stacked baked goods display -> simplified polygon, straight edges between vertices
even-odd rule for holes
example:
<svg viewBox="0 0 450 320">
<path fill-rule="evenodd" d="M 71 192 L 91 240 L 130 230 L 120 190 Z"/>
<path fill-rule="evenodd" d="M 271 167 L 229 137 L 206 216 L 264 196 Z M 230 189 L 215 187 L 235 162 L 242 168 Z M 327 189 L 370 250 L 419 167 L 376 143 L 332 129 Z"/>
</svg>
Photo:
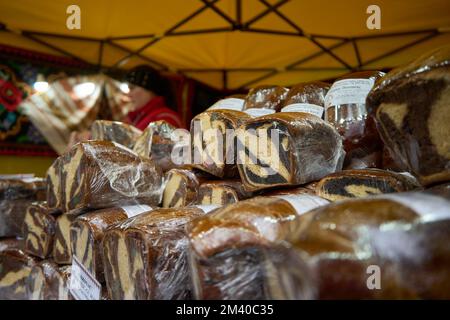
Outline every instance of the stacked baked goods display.
<svg viewBox="0 0 450 320">
<path fill-rule="evenodd" d="M 44 179 L 0 178 L 0 299 L 112 299 L 141 300 L 164 299 L 450 299 L 450 125 L 450 46 L 435 51 L 406 66 L 387 73 L 372 71 L 352 73 L 331 83 L 317 81 L 297 84 L 289 88 L 278 86 L 260 86 L 250 89 L 246 96 L 227 96 L 192 119 L 188 139 L 179 140 L 183 133 L 164 121 L 151 123 L 144 132 L 124 123 L 100 121 L 94 123 L 91 140 L 80 142 L 55 160 Z"/>
</svg>

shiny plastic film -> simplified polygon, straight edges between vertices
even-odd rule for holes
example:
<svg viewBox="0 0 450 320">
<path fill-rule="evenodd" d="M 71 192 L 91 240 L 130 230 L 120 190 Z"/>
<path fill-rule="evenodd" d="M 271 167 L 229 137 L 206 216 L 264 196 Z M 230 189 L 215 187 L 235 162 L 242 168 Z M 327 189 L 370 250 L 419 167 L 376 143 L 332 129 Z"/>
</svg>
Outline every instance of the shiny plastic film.
<svg viewBox="0 0 450 320">
<path fill-rule="evenodd" d="M 191 131 L 192 165 L 195 168 L 201 170 L 219 178 L 234 178 L 238 176 L 238 171 L 236 165 L 236 131 L 240 125 L 252 118 L 244 112 L 233 110 L 215 109 L 204 112 L 194 117 L 191 122 L 190 133 Z"/>
<path fill-rule="evenodd" d="M 207 210 L 196 207 L 187 207 L 174 209 L 158 209 L 151 212 L 145 212 L 115 225 L 108 229 L 102 241 L 105 277 L 109 297 L 114 300 L 181 299 L 188 299 L 192 297 L 192 288 L 187 255 L 188 240 L 185 230 L 185 224 L 197 217 L 204 215 Z"/>
<path fill-rule="evenodd" d="M 118 143 L 125 146 L 129 148 L 133 148 L 138 138 L 142 133 L 142 131 L 135 127 L 131 125 L 117 121 L 97 120 L 92 123 L 91 129 L 91 135 L 93 140 L 110 141 Z"/>
<path fill-rule="evenodd" d="M 280 282 L 274 280 L 272 271 L 281 268 L 282 260 L 277 259 L 278 253 L 271 250 L 265 250 L 268 245 L 284 238 L 295 227 L 296 219 L 302 213 L 297 210 L 302 207 L 302 195 L 296 199 L 297 205 L 293 205 L 291 201 L 275 197 L 258 197 L 233 204 L 215 210 L 204 216 L 194 220 L 187 225 L 190 245 L 189 257 L 196 299 L 275 299 L 292 298 L 290 287 L 281 287 Z M 301 277 L 304 281 L 305 288 L 297 291 L 303 293 L 305 299 L 311 298 L 315 288 L 309 283 L 314 281 L 312 276 L 307 276 L 308 270 L 305 265 L 305 273 Z M 327 201 L 317 203 L 314 207 L 325 205 Z"/>
<path fill-rule="evenodd" d="M 281 242 L 292 249 L 283 251 L 289 257 L 297 254 L 307 263 L 316 280 L 318 299 L 448 299 L 450 277 L 446 271 L 450 257 L 450 251 L 447 246 L 450 222 L 450 200 L 420 192 L 411 192 L 388 195 L 384 195 L 371 198 L 340 201 L 311 211 L 299 217 L 297 223 Z M 295 282 L 299 281 L 299 287 L 304 284 L 298 278 L 295 265 L 291 265 L 284 277 L 295 287 Z"/>
<path fill-rule="evenodd" d="M 318 117 L 310 114 L 298 112 L 283 112 L 261 117 L 250 120 L 240 127 L 237 133 L 237 160 L 240 176 L 246 190 L 253 191 L 276 187 L 294 186 L 304 184 L 318 180 L 329 174 L 341 170 L 345 155 L 343 147 L 342 138 L 334 128 Z"/>
<path fill-rule="evenodd" d="M 178 136 L 176 136 L 174 131 L 178 129 L 165 121 L 156 121 L 150 123 L 143 133 L 138 137 L 133 149 L 139 156 L 151 158 L 154 162 L 160 166 L 164 172 L 181 165 L 173 162 L 171 156 L 174 148 L 180 147 L 181 142 Z"/>
<path fill-rule="evenodd" d="M 276 86 L 264 85 L 265 86 L 260 86 L 250 89 L 245 99 L 244 107 L 244 111 L 252 115 L 252 111 L 258 112 L 257 108 L 258 109 L 269 110 L 273 110 L 273 112 L 279 112 L 284 104 L 286 97 L 289 91 L 289 89 L 280 86 Z"/>
<path fill-rule="evenodd" d="M 407 173 L 399 173 L 378 169 L 361 169 L 359 170 L 345 170 L 326 176 L 317 183 L 316 188 L 316 194 L 331 201 L 335 201 L 352 198 L 360 198 L 372 196 L 380 194 L 392 193 L 408 191 L 416 189 L 421 189 L 420 185 L 414 177 Z"/>
<path fill-rule="evenodd" d="M 28 178 L 4 179 L 0 178 L 0 237 L 15 237 L 22 236 L 22 224 L 28 208 L 34 201 L 45 200 L 45 184 L 43 179 L 35 178 Z"/>
<path fill-rule="evenodd" d="M 283 109 L 282 107 L 281 112 L 304 112 L 312 114 L 322 118 L 324 113 L 325 99 L 327 93 L 331 86 L 325 82 L 316 81 L 312 82 L 301 83 L 291 87 L 283 104 Z"/>
<path fill-rule="evenodd" d="M 449 145 L 450 137 L 449 117 L 450 95 L 450 46 L 444 46 L 425 55 L 408 65 L 393 70 L 377 82 L 367 98 L 367 105 L 369 110 L 375 117 L 378 130 L 382 139 L 396 163 L 401 169 L 413 173 L 425 185 L 448 181 L 450 177 L 450 149 Z"/>
<path fill-rule="evenodd" d="M 87 141 L 76 144 L 70 151 L 58 158 L 53 166 L 53 176 L 49 174 L 48 181 L 53 181 L 54 190 L 50 190 L 49 194 L 55 195 L 57 200 L 52 202 L 60 204 L 62 211 L 91 209 L 118 206 L 129 204 L 137 204 L 158 205 L 161 199 L 162 189 L 162 171 L 154 162 L 149 159 L 141 157 L 129 149 L 113 142 L 103 141 Z"/>
<path fill-rule="evenodd" d="M 328 92 L 325 98 L 325 120 L 336 128 L 344 139 L 344 148 L 347 153 L 344 167 L 350 169 L 361 169 L 369 167 L 381 167 L 381 159 L 382 145 L 376 129 L 374 121 L 367 111 L 366 102 L 366 98 L 373 86 L 376 80 L 383 77 L 384 73 L 379 71 L 362 71 L 349 74 L 335 81 Z"/>
</svg>

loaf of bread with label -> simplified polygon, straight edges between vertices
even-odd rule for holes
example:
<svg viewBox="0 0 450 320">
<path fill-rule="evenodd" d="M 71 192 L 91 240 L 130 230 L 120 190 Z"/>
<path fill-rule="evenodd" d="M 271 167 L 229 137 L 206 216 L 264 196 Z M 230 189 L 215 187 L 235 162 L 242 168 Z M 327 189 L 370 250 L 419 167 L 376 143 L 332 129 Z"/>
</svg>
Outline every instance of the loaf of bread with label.
<svg viewBox="0 0 450 320">
<path fill-rule="evenodd" d="M 244 107 L 244 111 L 253 117 L 256 117 L 280 111 L 284 103 L 289 90 L 289 89 L 283 87 L 277 86 L 267 85 L 263 85 L 250 89 L 245 99 Z"/>
<path fill-rule="evenodd" d="M 70 240 L 72 248 L 72 253 L 91 275 L 100 283 L 104 283 L 104 271 L 102 257 L 102 250 L 101 243 L 107 229 L 113 225 L 139 214 L 153 210 L 152 208 L 146 205 L 134 205 L 132 206 L 119 207 L 97 210 L 84 214 L 76 218 L 72 223 L 70 229 Z"/>
<path fill-rule="evenodd" d="M 27 280 L 26 285 L 27 295 L 30 300 L 72 300 L 72 297 L 69 291 L 69 282 L 71 266 L 59 266 L 50 260 L 43 260 L 34 265 Z"/>
<path fill-rule="evenodd" d="M 303 112 L 312 114 L 322 118 L 324 113 L 325 97 L 327 93 L 330 88 L 330 85 L 324 82 L 316 81 L 311 82 L 301 83 L 291 87 L 283 104 L 283 109 L 282 107 L 281 112 Z"/>
<path fill-rule="evenodd" d="M 43 179 L 35 178 L 18 178 L 14 179 L 0 179 L 0 237 L 22 237 L 22 226 L 24 221 L 27 208 L 35 201 L 45 200 L 45 184 Z"/>
<path fill-rule="evenodd" d="M 248 121 L 237 130 L 237 160 L 240 177 L 247 191 L 253 191 L 276 187 L 295 186 L 318 180 L 331 173 L 341 170 L 345 154 L 343 149 L 342 138 L 332 126 L 316 116 L 310 114 L 297 112 L 282 112 L 253 119 Z"/>
<path fill-rule="evenodd" d="M 2 239 L 0 242 L 0 300 L 27 300 L 29 299 L 26 288 L 28 278 L 32 268 L 38 262 L 35 258 L 27 254 L 23 250 L 22 241 L 17 239 Z"/>
<path fill-rule="evenodd" d="M 359 170 L 344 170 L 327 176 L 318 182 L 316 188 L 316 194 L 331 201 L 335 201 L 350 198 L 358 198 L 387 193 L 403 192 L 421 188 L 419 183 L 414 177 L 407 173 L 399 173 L 377 169 L 363 169 Z"/>
<path fill-rule="evenodd" d="M 53 248 L 53 246 L 56 230 L 56 219 L 59 215 L 59 212 L 48 209 L 46 202 L 33 202 L 28 208 L 24 220 L 23 227 L 24 249 L 27 253 L 40 258 L 45 259 L 51 256 Z"/>
<path fill-rule="evenodd" d="M 185 224 L 195 218 L 203 215 L 214 207 L 187 207 L 181 208 L 159 209 L 138 215 L 111 227 L 104 236 L 103 243 L 104 272 L 109 295 L 112 300 L 187 299 L 191 297 L 192 291 L 191 279 L 188 267 L 187 250 L 188 242 L 185 230 Z"/>
<path fill-rule="evenodd" d="M 234 178 L 238 176 L 236 164 L 236 131 L 239 126 L 247 120 L 252 118 L 244 112 L 232 110 L 219 109 L 217 110 L 208 110 L 194 117 L 191 122 L 190 133 L 191 131 L 192 163 L 193 167 L 220 178 Z"/>
<path fill-rule="evenodd" d="M 448 266 L 450 252 L 446 244 L 449 240 L 450 214 L 450 202 L 442 198 L 418 192 L 412 192 L 341 201 L 314 210 L 300 217 L 297 224 L 287 236 L 285 240 L 293 245 L 293 250 L 307 260 L 317 276 L 319 299 L 432 299 L 448 297 L 450 278 L 445 270 Z M 282 277 L 295 287 L 296 275 L 289 272 L 295 272 L 296 266 L 292 265 Z"/>
<path fill-rule="evenodd" d="M 199 185 L 210 177 L 210 176 L 197 170 L 181 169 L 172 169 L 165 174 L 165 182 L 163 194 L 162 207 L 167 208 L 174 208 L 187 206 L 191 204 L 195 204 L 197 201 Z"/>
<path fill-rule="evenodd" d="M 231 110 L 242 111 L 244 108 L 245 101 L 246 95 L 244 94 L 235 94 L 219 100 L 206 110 L 213 110 L 220 109 Z"/>
<path fill-rule="evenodd" d="M 213 205 L 224 206 L 228 204 L 234 203 L 251 197 L 253 194 L 244 190 L 241 180 L 215 180 L 213 181 L 207 181 L 201 184 L 198 190 L 198 199 L 197 203 L 200 205 Z"/>
<path fill-rule="evenodd" d="M 185 163 L 178 163 L 172 159 L 172 151 L 177 145 L 179 137 L 176 134 L 177 128 L 165 121 L 156 121 L 150 123 L 139 138 L 137 140 L 133 149 L 139 156 L 151 158 L 157 165 L 161 167 L 162 171 L 165 172 L 173 168 L 182 166 Z"/>
<path fill-rule="evenodd" d="M 374 71 L 362 71 L 346 75 L 336 80 L 331 87 L 325 98 L 325 120 L 335 127 L 344 139 L 344 147 L 347 154 L 343 168 L 356 169 L 371 167 L 381 168 L 381 162 L 382 144 L 377 131 L 373 117 L 367 112 L 366 105 L 366 97 L 374 85 L 375 81 L 383 76 L 384 72 Z"/>
<path fill-rule="evenodd" d="M 298 216 L 319 206 L 328 204 L 327 200 L 308 195 L 282 195 L 275 197 L 257 197 L 232 204 L 216 210 L 200 218 L 193 220 L 187 227 L 190 244 L 190 263 L 196 299 L 235 299 L 239 300 L 281 298 L 285 296 L 281 294 L 274 296 L 267 295 L 271 284 L 266 277 L 265 250 L 255 250 L 247 248 L 259 245 L 263 247 L 284 237 L 287 232 L 293 227 Z"/>
<path fill-rule="evenodd" d="M 129 149 L 113 142 L 105 141 L 87 141 L 78 143 L 68 152 L 61 156 L 59 177 L 60 181 L 63 212 L 74 210 L 94 209 L 124 205 L 141 204 L 158 205 L 161 199 L 162 190 L 162 171 L 152 160 L 140 157 Z"/>
<path fill-rule="evenodd" d="M 115 142 L 132 149 L 135 145 L 136 141 L 141 135 L 142 131 L 132 125 L 117 121 L 99 120 L 95 120 L 91 127 L 91 132 L 92 140 L 110 141 Z"/>
<path fill-rule="evenodd" d="M 76 214 L 62 214 L 57 217 L 56 222 L 56 226 L 54 239 L 53 243 L 52 256 L 53 260 L 58 264 L 62 265 L 71 264 L 72 260 L 72 249 L 70 235 L 70 228 L 72 223 L 78 216 L 79 212 L 77 210 Z"/>
<path fill-rule="evenodd" d="M 368 111 L 375 115 L 378 129 L 385 144 L 402 170 L 409 171 L 419 178 L 420 182 L 424 185 L 448 181 L 450 177 L 450 111 L 450 46 L 446 46 L 426 54 L 408 65 L 393 70 L 377 82 L 367 98 Z"/>
</svg>

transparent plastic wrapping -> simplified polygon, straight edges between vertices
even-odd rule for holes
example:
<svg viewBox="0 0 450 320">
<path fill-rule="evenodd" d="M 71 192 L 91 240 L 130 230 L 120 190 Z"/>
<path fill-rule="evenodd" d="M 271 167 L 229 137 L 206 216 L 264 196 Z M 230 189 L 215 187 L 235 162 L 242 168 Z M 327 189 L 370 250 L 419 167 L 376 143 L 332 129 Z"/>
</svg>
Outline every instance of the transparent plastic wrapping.
<svg viewBox="0 0 450 320">
<path fill-rule="evenodd" d="M 283 112 L 261 117 L 250 120 L 240 127 L 237 133 L 237 161 L 240 176 L 246 190 L 253 191 L 276 187 L 299 185 L 318 180 L 327 175 L 341 170 L 345 154 L 341 137 L 335 129 L 320 118 L 306 113 L 292 112 Z"/>
<path fill-rule="evenodd" d="M 165 174 L 165 184 L 163 194 L 162 207 L 167 208 L 174 208 L 187 206 L 197 202 L 198 192 L 200 183 L 205 180 L 205 176 L 199 172 L 185 169 L 172 169 Z"/>
<path fill-rule="evenodd" d="M 287 292 L 287 288 L 275 290 L 275 285 L 281 286 L 283 282 L 279 282 L 271 276 L 273 269 L 282 268 L 282 260 L 276 260 L 277 252 L 268 251 L 264 248 L 271 243 L 284 238 L 294 228 L 297 216 L 301 213 L 302 201 L 300 195 L 294 208 L 292 201 L 274 197 L 258 197 L 232 204 L 214 211 L 189 223 L 187 227 L 190 244 L 189 257 L 196 299 L 253 299 L 292 298 Z M 305 293 L 304 298 L 312 298 L 314 290 L 313 286 L 309 289 L 297 290 Z M 312 281 L 312 277 L 303 276 L 307 288 Z M 268 256 L 272 256 L 274 260 L 269 264 Z M 302 269 L 307 274 L 307 267 Z M 308 198 L 307 205 L 311 204 Z M 257 247 L 256 251 L 251 247 Z"/>
<path fill-rule="evenodd" d="M 0 241 L 0 300 L 27 300 L 28 298 L 26 287 L 29 275 L 33 266 L 37 264 L 37 260 L 31 256 L 26 254 L 22 249 L 22 241 L 15 239 L 4 239 Z"/>
<path fill-rule="evenodd" d="M 45 200 L 46 196 L 46 187 L 45 180 L 41 178 L 36 178 L 32 178 L 6 179 L 0 178 L 0 201 L 4 200 L 8 200 L 27 199 L 39 201 Z"/>
<path fill-rule="evenodd" d="M 352 198 L 359 198 L 371 196 L 379 194 L 391 193 L 408 191 L 421 188 L 417 180 L 412 176 L 406 173 L 405 174 L 376 169 L 363 169 L 359 170 L 345 170 L 326 176 L 317 183 L 316 190 L 317 195 L 329 200 L 334 201 Z"/>
<path fill-rule="evenodd" d="M 295 226 L 284 240 L 289 243 L 292 249 L 288 256 L 298 254 L 309 264 L 317 280 L 319 299 L 387 299 L 448 298 L 450 279 L 447 271 L 450 257 L 450 251 L 447 244 L 449 235 L 450 204 L 449 200 L 417 192 L 378 196 L 370 198 L 341 201 L 313 210 L 299 217 Z M 285 270 L 284 277 L 295 287 L 296 267 L 294 264 Z"/>
<path fill-rule="evenodd" d="M 174 131 L 178 129 L 165 121 L 157 121 L 155 122 L 151 122 L 138 139 L 133 149 L 139 156 L 145 157 L 149 157 L 162 168 L 163 172 L 165 172 L 171 169 L 180 166 L 172 162 L 171 157 L 172 151 L 178 142 L 177 138 L 174 134 Z"/>
<path fill-rule="evenodd" d="M 251 197 L 254 193 L 245 191 L 242 184 L 241 180 L 216 180 L 210 181 L 203 182 L 200 186 L 198 190 L 198 198 L 197 203 L 201 205 L 214 205 L 223 206 L 237 202 Z"/>
<path fill-rule="evenodd" d="M 54 191 L 50 192 L 49 200 L 53 203 L 60 203 L 62 211 L 103 208 L 130 204 L 139 204 L 158 205 L 161 199 L 162 191 L 162 171 L 152 160 L 140 157 L 129 149 L 113 142 L 105 141 L 85 141 L 77 144 L 68 152 L 60 157 L 49 171 L 54 172 L 52 177 L 49 173 L 48 181 L 58 181 L 54 185 Z M 55 195 L 57 200 L 52 199 Z"/>
<path fill-rule="evenodd" d="M 366 107 L 366 98 L 369 92 L 372 88 L 376 80 L 382 77 L 384 73 L 377 71 L 362 71 L 347 75 L 335 81 L 325 97 L 325 120 L 334 126 L 344 138 L 344 147 L 347 154 L 344 167 L 351 169 L 360 169 L 368 167 L 381 167 L 381 160 L 382 144 L 377 132 L 373 118 L 369 116 Z"/>
<path fill-rule="evenodd" d="M 7 179 L 0 179 L 0 237 L 13 237 L 22 236 L 22 226 L 28 206 L 34 201 L 45 200 L 45 184 L 44 180 L 39 178 Z"/>
<path fill-rule="evenodd" d="M 135 216 L 111 227 L 106 233 L 102 242 L 105 278 L 110 298 L 114 300 L 189 299 L 192 294 L 192 287 L 188 264 L 187 252 L 188 242 L 185 230 L 186 223 L 204 214 L 202 209 L 194 207 L 187 207 L 175 209 L 161 209 Z"/>
<path fill-rule="evenodd" d="M 251 109 L 263 109 L 274 110 L 275 112 L 279 112 L 284 103 L 285 100 L 288 93 L 289 89 L 283 87 L 277 86 L 260 86 L 250 89 L 250 90 L 246 97 L 244 107 L 244 111 L 247 111 Z"/>
<path fill-rule="evenodd" d="M 283 105 L 281 112 L 304 112 L 312 114 L 317 116 L 321 118 L 323 117 L 325 102 L 325 97 L 330 87 L 328 83 L 317 81 L 302 83 L 292 86 L 288 93 Z"/>
<path fill-rule="evenodd" d="M 142 133 L 142 131 L 135 127 L 131 125 L 122 122 L 116 121 L 101 120 L 97 120 L 93 122 L 91 128 L 91 132 L 92 140 L 110 141 L 118 143 L 127 147 L 131 149 L 133 148 L 138 138 Z"/>
<path fill-rule="evenodd" d="M 71 266 L 59 266 L 50 260 L 44 260 L 34 265 L 32 268 L 26 284 L 26 290 L 28 299 L 33 300 L 71 300 L 73 299 L 69 291 L 69 282 L 71 271 Z"/>
<path fill-rule="evenodd" d="M 33 202 L 27 209 L 23 224 L 24 251 L 32 255 L 44 259 L 49 257 L 52 253 L 56 228 L 56 218 L 58 214 L 54 212 L 47 207 L 46 202 Z"/>
<path fill-rule="evenodd" d="M 238 176 L 238 171 L 236 165 L 236 132 L 237 128 L 251 117 L 243 112 L 231 110 L 209 110 L 200 114 L 193 118 L 190 129 L 191 135 L 192 159 L 193 167 L 220 178 L 234 178 Z"/>
<path fill-rule="evenodd" d="M 450 129 L 449 125 L 450 85 L 450 45 L 436 50 L 421 57 L 412 63 L 392 71 L 377 82 L 367 98 L 367 104 L 369 112 L 376 117 L 377 128 L 383 141 L 397 164 L 403 170 L 408 171 L 417 176 L 423 185 L 430 185 L 434 183 L 449 181 L 450 177 L 450 155 L 449 151 Z"/>
<path fill-rule="evenodd" d="M 102 253 L 101 242 L 107 229 L 113 225 L 123 221 L 134 215 L 153 210 L 148 206 L 137 205 L 137 206 L 118 207 L 98 210 L 84 214 L 76 218 L 70 227 L 70 237 L 72 249 L 72 253 L 78 260 L 95 279 L 101 283 L 104 283 L 104 277 Z"/>
</svg>

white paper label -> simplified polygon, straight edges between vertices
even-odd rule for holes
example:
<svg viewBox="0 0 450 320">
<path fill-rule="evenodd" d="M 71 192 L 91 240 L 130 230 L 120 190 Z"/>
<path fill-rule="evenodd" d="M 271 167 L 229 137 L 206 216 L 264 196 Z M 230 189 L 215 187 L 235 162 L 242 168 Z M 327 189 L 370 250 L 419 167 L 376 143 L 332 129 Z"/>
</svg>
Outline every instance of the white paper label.
<svg viewBox="0 0 450 320">
<path fill-rule="evenodd" d="M 244 107 L 244 103 L 245 101 L 244 99 L 234 98 L 226 98 L 218 101 L 209 108 L 208 110 L 212 110 L 221 109 L 231 110 L 242 111 Z"/>
<path fill-rule="evenodd" d="M 243 111 L 252 117 L 258 117 L 275 113 L 275 110 L 270 109 L 258 108 L 250 108 Z"/>
<path fill-rule="evenodd" d="M 326 205 L 330 202 L 318 196 L 310 195 L 277 195 L 276 197 L 284 200 L 290 203 L 294 208 L 299 215 L 300 215 L 318 207 Z"/>
<path fill-rule="evenodd" d="M 420 193 L 404 193 L 400 194 L 387 194 L 376 197 L 379 198 L 388 199 L 399 203 L 409 208 L 414 211 L 421 216 L 423 221 L 432 221 L 439 220 L 450 219 L 450 201 L 438 196 Z"/>
<path fill-rule="evenodd" d="M 368 94 L 372 88 L 374 84 L 374 80 L 370 79 L 343 79 L 345 80 L 336 81 L 332 86 L 328 92 L 325 98 L 325 108 L 329 108 L 330 106 L 334 106 L 348 104 L 365 104 L 366 98 Z"/>
<path fill-rule="evenodd" d="M 74 255 L 72 261 L 71 276 L 70 281 L 70 285 L 69 289 L 71 293 L 76 300 L 100 300 L 101 296 L 101 284 L 95 279 L 93 275 L 89 273 L 86 269 L 78 260 Z"/>
<path fill-rule="evenodd" d="M 130 205 L 132 206 L 127 206 L 121 207 L 125 212 L 127 214 L 128 218 L 130 218 L 147 211 L 151 211 L 153 210 L 150 206 L 144 205 Z"/>
<path fill-rule="evenodd" d="M 38 180 L 35 176 L 34 174 L 3 174 L 1 175 L 0 176 L 0 180 L 6 179 L 17 180 L 21 180 L 27 182 L 32 182 Z"/>
<path fill-rule="evenodd" d="M 281 109 L 281 112 L 302 112 L 311 114 L 316 116 L 320 118 L 322 118 L 323 113 L 324 109 L 323 107 L 318 105 L 306 103 L 295 103 L 287 106 Z"/>
<path fill-rule="evenodd" d="M 219 208 L 219 206 L 217 205 L 197 205 L 194 207 L 196 207 L 204 211 L 204 213 L 208 213 L 213 210 Z"/>
</svg>

